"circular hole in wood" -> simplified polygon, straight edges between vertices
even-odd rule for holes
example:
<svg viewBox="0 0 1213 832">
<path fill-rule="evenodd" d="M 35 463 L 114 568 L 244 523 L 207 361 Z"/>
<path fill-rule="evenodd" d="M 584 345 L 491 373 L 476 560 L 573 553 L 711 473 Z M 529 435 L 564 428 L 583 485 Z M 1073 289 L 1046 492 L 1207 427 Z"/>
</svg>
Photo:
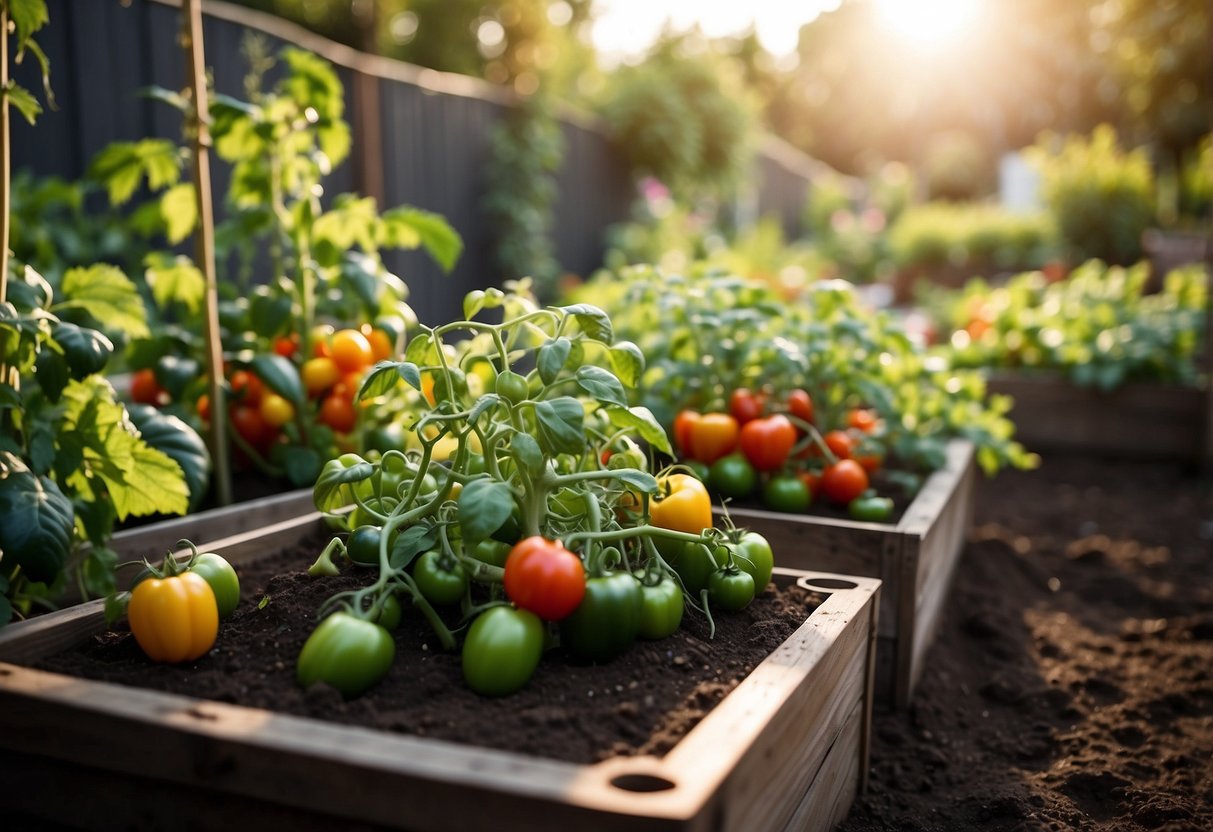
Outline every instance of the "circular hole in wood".
<svg viewBox="0 0 1213 832">
<path fill-rule="evenodd" d="M 803 588 L 810 589 L 819 589 L 836 590 L 853 589 L 859 586 L 855 582 L 843 579 L 827 578 L 812 578 L 807 577 L 801 578 L 798 582 Z"/>
<path fill-rule="evenodd" d="M 642 793 L 659 792 L 674 789 L 677 785 L 670 780 L 656 775 L 637 773 L 629 773 L 616 776 L 610 780 L 611 785 L 623 790 Z"/>
</svg>

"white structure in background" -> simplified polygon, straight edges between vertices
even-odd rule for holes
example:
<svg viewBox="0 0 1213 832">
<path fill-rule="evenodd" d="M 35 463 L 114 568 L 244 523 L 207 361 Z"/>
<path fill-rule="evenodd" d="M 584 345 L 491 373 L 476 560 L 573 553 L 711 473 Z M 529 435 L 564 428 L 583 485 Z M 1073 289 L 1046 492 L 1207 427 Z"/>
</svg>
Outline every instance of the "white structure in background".
<svg viewBox="0 0 1213 832">
<path fill-rule="evenodd" d="M 1002 156 L 999 163 L 999 196 L 1001 205 L 1008 210 L 1019 213 L 1035 213 L 1043 209 L 1040 197 L 1040 176 L 1036 169 L 1032 167 L 1021 152 L 1012 152 Z"/>
</svg>

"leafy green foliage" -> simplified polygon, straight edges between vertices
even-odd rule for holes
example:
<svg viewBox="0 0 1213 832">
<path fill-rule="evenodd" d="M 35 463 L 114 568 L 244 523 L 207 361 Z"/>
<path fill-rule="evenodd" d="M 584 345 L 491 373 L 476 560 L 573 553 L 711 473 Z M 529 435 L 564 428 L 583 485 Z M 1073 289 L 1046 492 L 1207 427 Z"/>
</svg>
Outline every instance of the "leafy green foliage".
<svg viewBox="0 0 1213 832">
<path fill-rule="evenodd" d="M 1155 182 L 1149 158 L 1144 148 L 1126 152 L 1120 148 L 1114 127 L 1101 125 L 1088 137 L 1073 135 L 1063 140 L 1051 135 L 1044 136 L 1030 152 L 1030 159 L 1041 172 L 1043 197 L 1073 262 L 1094 257 L 1123 265 L 1134 261 L 1141 255 L 1141 235 L 1155 217 Z"/>
<path fill-rule="evenodd" d="M 1038 268 L 1046 263 L 1054 252 L 1054 230 L 1049 217 L 1041 215 L 1025 215 L 1013 213 L 992 205 L 941 202 L 912 206 L 906 209 L 890 230 L 888 244 L 891 257 L 899 267 L 926 269 L 950 267 L 966 271 L 971 275 Z"/>
<path fill-rule="evenodd" d="M 1186 266 L 1167 274 L 1161 293 L 1146 294 L 1148 267 L 1144 263 L 1131 268 L 1109 267 L 1095 260 L 1077 268 L 1067 279 L 1050 283 L 1040 272 L 1023 273 L 997 289 L 977 280 L 960 292 L 936 297 L 937 314 L 951 333 L 951 362 L 961 367 L 1048 369 L 1065 372 L 1076 384 L 1110 390 L 1129 380 L 1193 383 L 1197 377 L 1196 358 L 1205 324 L 1208 276 L 1201 265 Z"/>
<path fill-rule="evenodd" d="M 668 427 L 680 410 L 727 411 L 727 396 L 737 388 L 761 389 L 778 399 L 797 387 L 810 391 L 819 425 L 842 425 L 846 412 L 857 407 L 873 408 L 887 426 L 880 440 L 885 450 L 913 468 L 932 468 L 941 463 L 944 442 L 955 436 L 971 439 L 979 448 L 984 467 L 992 471 L 1005 464 L 1032 466 L 1035 459 L 1012 439 L 1013 427 L 1005 417 L 1009 402 L 986 398 L 984 381 L 978 373 L 954 370 L 921 350 L 885 314 L 870 311 L 860 303 L 849 283 L 836 280 L 809 284 L 795 304 L 787 303 L 766 285 L 701 265 L 684 275 L 673 275 L 645 266 L 597 276 L 578 296 L 604 307 L 611 315 L 619 335 L 637 342 L 647 359 L 647 368 L 632 396 Z"/>
</svg>

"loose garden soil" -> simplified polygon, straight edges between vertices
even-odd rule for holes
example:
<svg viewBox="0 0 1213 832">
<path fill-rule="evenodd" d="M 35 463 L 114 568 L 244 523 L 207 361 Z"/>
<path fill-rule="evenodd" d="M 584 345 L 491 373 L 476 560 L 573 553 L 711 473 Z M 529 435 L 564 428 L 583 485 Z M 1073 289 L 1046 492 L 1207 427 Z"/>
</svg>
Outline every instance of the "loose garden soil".
<svg viewBox="0 0 1213 832">
<path fill-rule="evenodd" d="M 1007 473 L 981 485 L 975 524 L 937 640 L 908 712 L 875 716 L 870 791 L 840 829 L 850 832 L 873 830 L 1213 830 L 1213 501 L 1207 484 L 1177 466 L 1104 462 L 1049 457 L 1040 471 Z"/>
<path fill-rule="evenodd" d="M 459 653 L 445 653 L 419 614 L 408 614 L 396 633 L 397 657 L 388 677 L 364 695 L 348 702 L 325 684 L 301 691 L 294 682 L 295 660 L 325 598 L 369 582 L 370 572 L 350 569 L 337 578 L 312 579 L 303 572 L 325 543 L 320 539 L 241 570 L 242 602 L 232 618 L 222 623 L 219 639 L 212 651 L 192 665 L 154 665 L 145 658 L 124 626 L 99 637 L 80 649 L 47 659 L 39 665 L 44 669 L 119 684 L 139 686 L 252 707 L 582 763 L 617 755 L 664 754 L 745 676 L 794 632 L 820 601 L 819 596 L 794 586 L 778 589 L 773 585 L 741 614 L 717 613 L 715 639 L 709 640 L 706 619 L 688 612 L 680 631 L 665 641 L 635 643 L 624 656 L 600 666 L 574 664 L 556 650 L 546 655 L 535 676 L 521 692 L 499 700 L 480 697 L 463 685 Z"/>
</svg>

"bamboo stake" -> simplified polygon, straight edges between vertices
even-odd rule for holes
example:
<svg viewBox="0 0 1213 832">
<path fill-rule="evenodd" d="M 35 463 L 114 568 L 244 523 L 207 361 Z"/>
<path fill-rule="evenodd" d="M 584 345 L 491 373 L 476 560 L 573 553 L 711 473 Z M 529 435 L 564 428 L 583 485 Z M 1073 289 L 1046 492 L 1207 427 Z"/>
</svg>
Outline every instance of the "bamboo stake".
<svg viewBox="0 0 1213 832">
<path fill-rule="evenodd" d="M 209 110 L 205 72 L 202 21 L 200 0 L 184 0 L 185 45 L 188 78 L 193 104 L 192 112 L 188 116 L 192 123 L 195 192 L 199 225 L 196 236 L 196 260 L 205 277 L 205 319 L 209 392 L 211 407 L 211 427 L 209 435 L 218 504 L 224 506 L 232 502 L 232 489 L 227 438 L 226 404 L 223 383 L 223 360 L 218 314 L 217 284 L 214 245 L 214 223 L 209 160 Z"/>
<path fill-rule="evenodd" d="M 0 183 L 0 255 L 0 303 L 6 301 L 9 259 L 11 175 L 9 107 L 8 94 L 4 94 L 0 103 Z M 6 92 L 9 82 L 9 58 L 8 54 L 9 22 L 7 3 L 0 6 L 0 88 Z"/>
</svg>

